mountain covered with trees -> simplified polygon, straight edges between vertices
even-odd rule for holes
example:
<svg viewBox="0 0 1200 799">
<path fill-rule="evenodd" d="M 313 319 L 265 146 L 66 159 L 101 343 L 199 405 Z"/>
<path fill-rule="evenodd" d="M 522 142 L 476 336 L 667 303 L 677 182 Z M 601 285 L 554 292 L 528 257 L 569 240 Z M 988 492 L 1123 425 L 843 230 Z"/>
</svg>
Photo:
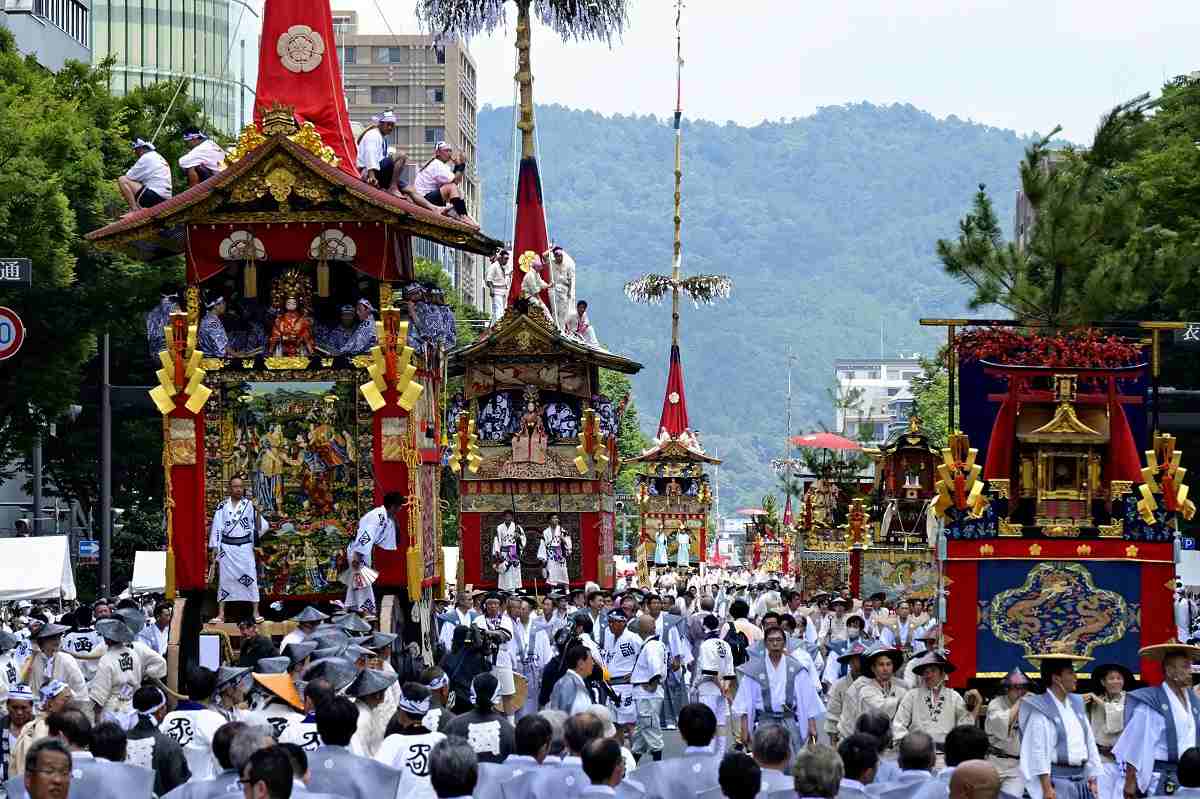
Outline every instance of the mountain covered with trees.
<svg viewBox="0 0 1200 799">
<path fill-rule="evenodd" d="M 812 116 L 750 127 L 685 120 L 683 167 L 684 273 L 722 273 L 733 277 L 733 299 L 709 308 L 684 307 L 681 341 L 691 423 L 700 430 L 707 450 L 725 459 L 720 475 L 723 512 L 753 502 L 778 485 L 768 463 L 784 454 L 788 351 L 793 353 L 792 412 L 794 432 L 833 424 L 834 359 L 936 352 L 943 331 L 918 327 L 918 318 L 965 313 L 969 290 L 944 273 L 934 243 L 958 234 L 958 221 L 980 184 L 986 184 L 1001 223 L 1012 218 L 1022 153 L 1033 140 L 953 117 L 940 120 L 909 105 L 878 106 L 867 103 L 823 108 Z M 646 364 L 632 382 L 646 432 L 653 435 L 665 385 L 670 326 L 670 308 L 632 305 L 622 293 L 623 283 L 648 272 L 669 273 L 672 240 L 673 136 L 669 121 L 648 116 L 608 116 L 557 106 L 537 108 L 540 165 L 551 237 L 572 252 L 578 267 L 578 295 L 588 300 L 601 342 Z M 513 108 L 485 108 L 479 113 L 480 171 L 485 176 L 483 228 L 498 237 L 512 237 Z"/>
</svg>

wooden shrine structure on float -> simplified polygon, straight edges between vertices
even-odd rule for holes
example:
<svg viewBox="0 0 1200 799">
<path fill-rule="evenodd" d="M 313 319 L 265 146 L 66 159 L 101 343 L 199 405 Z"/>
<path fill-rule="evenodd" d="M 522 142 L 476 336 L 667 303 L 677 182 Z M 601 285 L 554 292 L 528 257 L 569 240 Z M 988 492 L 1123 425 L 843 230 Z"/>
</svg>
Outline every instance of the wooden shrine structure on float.
<svg viewBox="0 0 1200 799">
<path fill-rule="evenodd" d="M 211 515 L 235 475 L 244 473 L 247 493 L 273 528 L 262 544 L 259 585 L 264 598 L 304 601 L 341 597 L 346 547 L 361 517 L 390 491 L 402 492 L 408 502 L 397 525 L 398 549 L 374 553 L 380 596 L 405 588 L 408 601 L 416 604 L 440 578 L 441 393 L 445 353 L 456 344 L 454 318 L 439 289 L 415 281 L 410 238 L 417 236 L 472 253 L 491 254 L 500 244 L 471 228 L 372 187 L 348 173 L 311 124 L 297 125 L 290 107 L 274 107 L 264 113 L 261 128 L 249 125 L 230 154 L 228 169 L 155 207 L 140 210 L 86 236 L 95 246 L 149 261 L 180 254 L 186 257 L 186 299 L 180 312 L 171 315 L 154 397 L 163 415 L 169 587 L 199 598 L 207 591 L 207 545 Z M 310 328 L 360 300 L 378 306 L 377 347 L 354 354 L 335 354 L 313 346 Z M 230 351 L 220 358 L 198 348 L 197 329 L 214 295 L 224 298 Z M 280 342 L 273 326 L 291 312 L 301 320 Z"/>
<path fill-rule="evenodd" d="M 573 546 L 566 565 L 572 586 L 591 581 L 608 588 L 613 587 L 614 481 L 619 464 L 616 447 L 617 414 L 610 399 L 601 393 L 600 373 L 603 368 L 634 375 L 642 365 L 564 335 L 540 305 L 521 298 L 511 302 L 503 317 L 474 343 L 450 353 L 448 375 L 463 377 L 463 393 L 451 400 L 450 419 L 456 420 L 458 436 L 452 435 L 452 449 L 459 446 L 475 467 L 460 469 L 460 553 L 464 566 L 460 582 L 489 587 L 497 585 L 497 573 L 491 557 L 496 528 L 510 510 L 526 533 L 526 544 L 520 555 L 523 585 L 530 588 L 544 585 L 536 552 L 551 514 L 557 514 Z"/>
</svg>

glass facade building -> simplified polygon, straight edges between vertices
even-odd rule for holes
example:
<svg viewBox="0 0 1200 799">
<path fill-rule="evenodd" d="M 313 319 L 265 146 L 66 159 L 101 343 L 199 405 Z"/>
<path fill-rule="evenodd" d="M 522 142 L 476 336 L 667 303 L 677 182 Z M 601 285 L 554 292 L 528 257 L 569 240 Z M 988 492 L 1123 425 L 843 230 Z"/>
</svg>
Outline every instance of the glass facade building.
<svg viewBox="0 0 1200 799">
<path fill-rule="evenodd" d="M 188 77 L 190 96 L 203 107 L 210 122 L 225 134 L 236 134 L 244 117 L 243 104 L 246 92 L 242 87 L 246 45 L 257 52 L 257 32 L 250 29 L 261 26 L 256 13 L 237 0 L 92 0 L 92 49 L 94 64 L 111 55 L 114 59 L 111 89 L 117 94 L 123 94 L 141 86 Z M 251 74 L 248 83 L 254 83 L 255 75 Z"/>
</svg>

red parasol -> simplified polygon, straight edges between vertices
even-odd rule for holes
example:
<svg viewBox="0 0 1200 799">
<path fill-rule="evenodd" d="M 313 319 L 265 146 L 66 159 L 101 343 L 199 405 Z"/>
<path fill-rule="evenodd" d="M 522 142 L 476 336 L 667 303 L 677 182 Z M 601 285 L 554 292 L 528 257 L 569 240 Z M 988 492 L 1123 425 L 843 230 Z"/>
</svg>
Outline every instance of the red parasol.
<svg viewBox="0 0 1200 799">
<path fill-rule="evenodd" d="M 862 450 L 859 443 L 833 433 L 821 432 L 795 436 L 790 439 L 790 443 L 796 447 L 837 450 Z"/>
</svg>

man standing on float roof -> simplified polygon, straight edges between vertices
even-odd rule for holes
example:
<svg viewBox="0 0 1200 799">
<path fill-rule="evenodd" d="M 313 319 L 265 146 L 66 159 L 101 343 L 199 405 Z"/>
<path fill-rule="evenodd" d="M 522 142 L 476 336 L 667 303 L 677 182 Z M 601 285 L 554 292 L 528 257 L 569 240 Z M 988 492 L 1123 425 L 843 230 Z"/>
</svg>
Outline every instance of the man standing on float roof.
<svg viewBox="0 0 1200 799">
<path fill-rule="evenodd" d="M 209 548 L 212 555 L 212 563 L 218 570 L 218 615 L 214 622 L 224 622 L 226 601 L 239 601 L 250 602 L 252 606 L 251 617 L 258 619 L 259 592 L 255 551 L 259 538 L 269 530 L 269 525 L 249 499 L 245 498 L 243 479 L 236 475 L 229 482 L 229 496 L 214 512 L 210 533 Z"/>
<path fill-rule="evenodd" d="M 1118 765 L 1124 764 L 1124 796 L 1156 796 L 1174 794 L 1179 787 L 1178 768 L 1181 754 L 1200 743 L 1200 702 L 1192 691 L 1191 665 L 1200 659 L 1200 647 L 1169 642 L 1141 649 L 1138 656 L 1163 663 L 1164 681 L 1160 685 L 1142 688 L 1126 693 L 1126 720 L 1124 730 L 1112 749 Z"/>
</svg>

